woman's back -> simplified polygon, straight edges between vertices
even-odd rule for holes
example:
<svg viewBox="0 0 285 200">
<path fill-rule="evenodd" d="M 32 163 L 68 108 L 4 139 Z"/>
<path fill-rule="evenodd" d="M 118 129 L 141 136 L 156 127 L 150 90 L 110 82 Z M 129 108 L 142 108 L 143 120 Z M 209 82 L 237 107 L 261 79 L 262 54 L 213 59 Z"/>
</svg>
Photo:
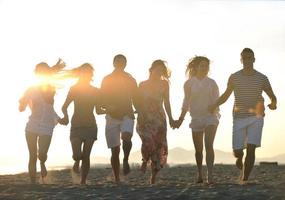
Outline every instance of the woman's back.
<svg viewBox="0 0 285 200">
<path fill-rule="evenodd" d="M 92 127 L 96 126 L 96 122 L 94 114 L 94 108 L 97 104 L 99 99 L 99 89 L 96 88 L 90 85 L 77 84 L 71 88 L 70 91 L 70 95 L 71 95 L 74 102 L 74 113 L 72 117 L 71 124 L 72 127 Z"/>
</svg>

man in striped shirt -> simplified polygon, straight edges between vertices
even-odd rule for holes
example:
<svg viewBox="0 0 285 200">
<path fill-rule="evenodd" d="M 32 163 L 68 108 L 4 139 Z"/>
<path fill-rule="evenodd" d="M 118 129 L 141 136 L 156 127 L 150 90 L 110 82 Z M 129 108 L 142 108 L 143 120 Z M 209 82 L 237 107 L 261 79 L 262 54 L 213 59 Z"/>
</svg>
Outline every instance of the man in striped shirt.
<svg viewBox="0 0 285 200">
<path fill-rule="evenodd" d="M 234 100 L 233 115 L 233 146 L 234 156 L 237 158 L 236 165 L 241 171 L 240 181 L 247 181 L 255 161 L 255 151 L 256 147 L 260 147 L 263 124 L 264 110 L 265 110 L 264 103 L 264 99 L 262 95 L 263 90 L 267 94 L 271 101 L 272 102 L 268 105 L 269 109 L 274 110 L 277 108 L 277 100 L 274 94 L 269 81 L 267 77 L 253 68 L 253 65 L 255 61 L 254 52 L 249 48 L 244 48 L 241 54 L 241 61 L 244 68 L 232 74 L 229 78 L 226 91 L 222 94 L 215 104 L 209 107 L 209 111 L 214 111 L 215 108 L 227 101 L 232 92 L 234 92 L 235 102 Z M 242 149 L 247 148 L 244 164 L 242 160 L 244 154 Z"/>
</svg>

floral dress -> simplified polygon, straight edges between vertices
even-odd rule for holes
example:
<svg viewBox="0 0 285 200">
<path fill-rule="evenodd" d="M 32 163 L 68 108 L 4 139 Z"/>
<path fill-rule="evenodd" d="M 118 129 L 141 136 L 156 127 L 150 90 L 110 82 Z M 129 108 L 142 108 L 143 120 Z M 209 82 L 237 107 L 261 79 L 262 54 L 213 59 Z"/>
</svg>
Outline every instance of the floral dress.
<svg viewBox="0 0 285 200">
<path fill-rule="evenodd" d="M 152 165 L 156 170 L 158 170 L 163 167 L 164 164 L 166 164 L 168 151 L 167 140 L 166 136 L 167 130 L 166 118 L 165 113 L 163 107 L 163 88 L 160 87 L 152 89 L 151 90 L 145 87 L 140 86 L 139 90 L 141 99 L 143 103 L 142 109 L 142 113 L 139 114 L 138 119 L 137 127 L 137 131 L 142 141 L 142 145 L 141 150 L 143 159 L 143 162 L 147 162 L 151 159 Z"/>
</svg>

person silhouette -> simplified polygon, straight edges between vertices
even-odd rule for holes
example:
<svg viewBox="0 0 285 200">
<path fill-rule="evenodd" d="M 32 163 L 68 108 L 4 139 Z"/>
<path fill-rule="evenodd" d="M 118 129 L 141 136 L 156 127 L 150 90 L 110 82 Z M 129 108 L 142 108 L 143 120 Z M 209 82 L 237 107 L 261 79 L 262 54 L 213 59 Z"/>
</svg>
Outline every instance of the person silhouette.
<svg viewBox="0 0 285 200">
<path fill-rule="evenodd" d="M 30 179 L 31 183 L 36 183 L 36 172 L 37 154 L 40 161 L 41 173 L 42 178 L 45 178 L 47 175 L 47 170 L 45 164 L 47 159 L 47 155 L 51 140 L 54 128 L 58 122 L 59 118 L 54 109 L 54 96 L 57 88 L 53 85 L 53 81 L 54 76 L 58 73 L 65 67 L 65 64 L 60 58 L 57 63 L 51 68 L 47 63 L 43 62 L 36 65 L 34 72 L 39 81 L 37 85 L 29 87 L 19 101 L 19 111 L 21 112 L 25 111 L 25 110 L 28 105 L 31 110 L 31 114 L 25 128 L 27 145 L 28 145 L 29 155 L 29 162 L 28 166 Z"/>
<path fill-rule="evenodd" d="M 116 183 L 120 182 L 120 162 L 119 158 L 120 148 L 120 135 L 123 142 L 124 159 L 123 160 L 123 172 L 126 176 L 130 171 L 130 167 L 128 161 L 130 152 L 132 147 L 132 143 L 131 139 L 133 134 L 134 122 L 134 115 L 133 104 L 137 109 L 137 85 L 136 81 L 129 73 L 125 72 L 125 69 L 127 62 L 126 56 L 119 54 L 114 57 L 113 62 L 114 68 L 113 72 L 103 78 L 101 88 L 102 100 L 103 106 L 106 111 L 106 124 L 105 133 L 106 137 L 107 145 L 111 150 L 111 163 L 115 180 Z"/>
<path fill-rule="evenodd" d="M 96 120 L 94 114 L 94 108 L 96 107 L 97 114 L 103 114 L 104 112 L 100 106 L 100 90 L 90 84 L 92 80 L 94 68 L 88 63 L 84 63 L 79 67 L 71 70 L 71 74 L 78 79 L 75 85 L 71 87 L 64 103 L 62 107 L 62 111 L 64 116 L 61 120 L 62 123 L 66 125 L 69 123 L 69 119 L 67 110 L 69 105 L 73 102 L 74 104 L 74 112 L 71 121 L 70 139 L 72 147 L 74 163 L 73 167 L 73 171 L 77 173 L 81 173 L 81 180 L 80 184 L 86 184 L 87 177 L 90 167 L 90 154 L 94 143 L 97 138 L 97 127 Z M 82 161 L 81 168 L 81 172 L 79 168 L 80 160 Z"/>
<path fill-rule="evenodd" d="M 269 109 L 274 110 L 277 108 L 277 100 L 270 83 L 267 77 L 263 74 L 254 69 L 255 56 L 253 50 L 249 48 L 244 48 L 241 53 L 241 62 L 244 68 L 234 73 L 229 77 L 226 91 L 225 91 L 213 105 L 209 106 L 209 111 L 213 111 L 218 106 L 226 102 L 233 91 L 234 93 L 233 122 L 233 151 L 236 158 L 236 165 L 241 171 L 240 181 L 246 183 L 254 165 L 255 159 L 255 149 L 261 146 L 261 142 L 262 130 L 264 122 L 265 111 L 264 102 L 262 95 L 263 90 L 267 94 L 271 101 L 272 102 L 268 105 Z M 243 164 L 243 149 L 246 148 L 246 156 Z"/>
<path fill-rule="evenodd" d="M 142 161 L 141 171 L 144 172 L 146 171 L 147 163 L 151 160 L 151 172 L 150 183 L 153 184 L 155 183 L 157 174 L 160 170 L 167 162 L 168 149 L 167 140 L 167 125 L 165 113 L 165 110 L 168 116 L 170 126 L 173 127 L 174 125 L 174 121 L 172 117 L 171 108 L 169 98 L 169 81 L 170 73 L 166 66 L 165 62 L 161 60 L 155 60 L 152 64 L 149 70 L 149 79 L 140 83 L 139 86 L 140 108 L 138 114 L 137 131 L 142 141 L 141 151 L 142 155 Z"/>
</svg>

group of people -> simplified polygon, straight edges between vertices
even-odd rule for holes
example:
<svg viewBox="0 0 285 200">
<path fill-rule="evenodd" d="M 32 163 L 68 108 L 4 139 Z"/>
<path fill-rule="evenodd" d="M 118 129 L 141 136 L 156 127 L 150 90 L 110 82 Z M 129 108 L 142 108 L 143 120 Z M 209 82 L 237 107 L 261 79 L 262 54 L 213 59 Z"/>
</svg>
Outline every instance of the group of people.
<svg viewBox="0 0 285 200">
<path fill-rule="evenodd" d="M 115 56 L 113 62 L 114 70 L 103 79 L 100 89 L 92 86 L 93 68 L 90 64 L 86 63 L 74 69 L 64 70 L 65 64 L 61 59 L 52 68 L 45 63 L 36 64 L 35 73 L 41 79 L 40 83 L 27 89 L 19 103 L 19 110 L 23 112 L 28 105 L 32 111 L 25 129 L 29 153 L 29 173 L 32 184 L 36 182 L 36 168 L 37 156 L 40 161 L 41 175 L 44 179 L 47 175 L 45 163 L 54 128 L 57 123 L 64 125 L 69 123 L 68 107 L 73 101 L 74 111 L 71 120 L 70 138 L 74 160 L 73 171 L 81 174 L 81 184 L 85 184 L 90 166 L 90 155 L 93 144 L 97 139 L 97 126 L 94 111 L 96 107 L 96 114 L 105 114 L 106 121 L 105 132 L 107 145 L 111 150 L 111 164 L 115 182 L 120 182 L 120 161 L 119 157 L 121 142 L 124 155 L 123 162 L 123 174 L 127 175 L 130 171 L 128 159 L 132 146 L 132 139 L 135 117 L 137 113 L 137 124 L 136 129 L 142 141 L 141 151 L 142 157 L 141 172 L 145 172 L 149 163 L 151 163 L 151 172 L 150 183 L 154 185 L 158 171 L 167 163 L 168 148 L 167 143 L 167 117 L 169 125 L 174 129 L 180 127 L 187 112 L 191 114 L 191 124 L 192 134 L 198 171 L 197 183 L 203 183 L 202 169 L 203 153 L 203 146 L 206 146 L 207 184 L 213 184 L 213 176 L 214 152 L 213 144 L 220 116 L 218 107 L 225 102 L 233 91 L 235 99 L 233 111 L 233 149 L 237 167 L 241 170 L 240 181 L 247 181 L 255 161 L 255 147 L 260 147 L 265 106 L 262 94 L 264 90 L 272 102 L 268 106 L 272 111 L 276 109 L 277 101 L 267 77 L 253 68 L 255 60 L 254 53 L 250 48 L 244 48 L 241 53 L 242 69 L 232 74 L 229 78 L 226 91 L 220 96 L 218 87 L 215 81 L 208 76 L 210 61 L 206 56 L 196 56 L 189 60 L 186 70 L 187 80 L 184 85 L 184 97 L 180 119 L 174 120 L 172 116 L 171 107 L 169 99 L 169 84 L 170 72 L 164 60 L 155 60 L 149 69 L 149 78 L 138 85 L 133 77 L 124 70 L 127 63 L 126 57 L 120 54 Z M 57 115 L 53 107 L 56 88 L 50 80 L 58 74 L 77 78 L 77 82 L 70 89 L 62 108 L 63 117 L 61 118 Z M 246 156 L 243 163 L 243 151 L 246 147 Z"/>
</svg>

